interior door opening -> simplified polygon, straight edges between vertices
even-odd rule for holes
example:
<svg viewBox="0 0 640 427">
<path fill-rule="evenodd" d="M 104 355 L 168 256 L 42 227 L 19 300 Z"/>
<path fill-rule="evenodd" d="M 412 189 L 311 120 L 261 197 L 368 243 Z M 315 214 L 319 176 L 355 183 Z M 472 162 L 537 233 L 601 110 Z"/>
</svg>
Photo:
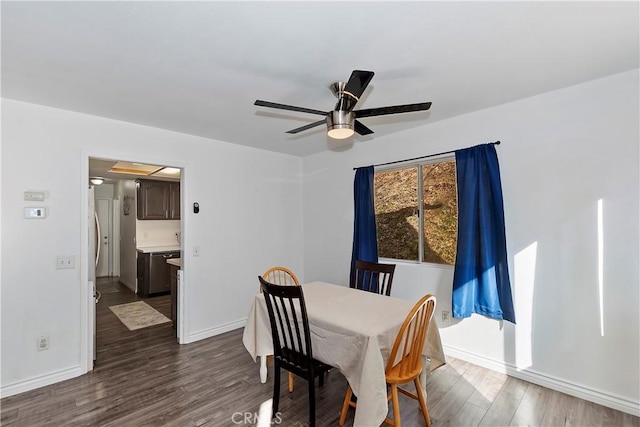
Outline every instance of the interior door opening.
<svg viewBox="0 0 640 427">
<path fill-rule="evenodd" d="M 88 281 L 92 298 L 89 311 L 89 329 L 94 329 L 89 343 L 93 350 L 93 363 L 100 364 L 101 356 L 106 357 L 109 352 L 121 347 L 128 340 L 134 341 L 152 335 L 152 339 L 167 339 L 167 332 L 159 333 L 165 328 L 172 328 L 174 340 L 178 340 L 180 324 L 178 314 L 184 312 L 179 305 L 181 300 L 175 296 L 180 290 L 174 285 L 168 293 L 154 295 L 142 295 L 139 291 L 138 255 L 142 249 L 147 250 L 149 245 L 174 245 L 181 254 L 181 237 L 185 231 L 179 213 L 182 202 L 179 191 L 182 186 L 182 169 L 151 165 L 158 176 L 147 176 L 139 173 L 115 174 L 108 171 L 114 166 L 127 162 L 94 158 L 88 158 L 90 184 L 88 214 L 93 220 L 88 221 L 89 245 L 89 257 L 95 260 L 88 263 Z M 178 190 L 171 193 L 172 211 L 167 221 L 143 221 L 138 214 L 137 193 L 141 180 L 171 183 L 171 188 Z M 137 302 L 141 302 L 171 320 L 165 324 L 137 329 L 130 329 L 114 312 L 113 307 L 125 305 Z M 152 205 L 158 201 L 147 200 Z M 181 269 L 180 260 L 177 267 Z M 98 252 L 99 256 L 92 258 Z"/>
</svg>

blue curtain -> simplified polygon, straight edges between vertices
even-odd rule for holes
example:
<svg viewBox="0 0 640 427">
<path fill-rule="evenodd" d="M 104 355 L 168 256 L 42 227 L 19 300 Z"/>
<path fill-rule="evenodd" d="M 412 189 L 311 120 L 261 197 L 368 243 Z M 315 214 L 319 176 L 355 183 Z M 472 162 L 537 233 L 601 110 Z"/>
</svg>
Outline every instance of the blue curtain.
<svg viewBox="0 0 640 427">
<path fill-rule="evenodd" d="M 374 194 L 374 166 L 357 168 L 354 181 L 354 227 L 352 257 L 351 263 L 350 286 L 353 287 L 352 279 L 356 260 L 361 260 L 371 262 L 378 262 L 377 237 L 375 217 Z"/>
<path fill-rule="evenodd" d="M 457 250 L 453 286 L 452 311 L 454 317 L 463 318 L 475 313 L 498 319 L 502 319 L 515 323 L 511 288 L 508 270 L 502 190 L 497 155 L 493 144 L 483 144 L 455 152 L 458 196 L 458 231 Z"/>
</svg>

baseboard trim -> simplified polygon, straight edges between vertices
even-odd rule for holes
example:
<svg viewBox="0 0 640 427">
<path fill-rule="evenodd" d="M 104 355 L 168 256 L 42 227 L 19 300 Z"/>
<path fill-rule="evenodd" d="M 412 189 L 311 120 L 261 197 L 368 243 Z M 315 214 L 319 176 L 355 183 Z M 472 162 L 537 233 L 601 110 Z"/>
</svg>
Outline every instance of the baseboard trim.
<svg viewBox="0 0 640 427">
<path fill-rule="evenodd" d="M 0 386 L 0 398 L 4 398 L 67 380 L 86 374 L 79 366 L 74 367 L 57 371 L 40 376 L 6 385 Z M 227 332 L 244 327 L 246 323 L 246 317 L 235 321 L 226 323 L 212 328 L 208 328 L 189 335 L 187 340 L 184 344 L 191 343 Z"/>
<path fill-rule="evenodd" d="M 624 397 L 568 381 L 530 369 L 521 369 L 513 365 L 489 358 L 454 347 L 443 344 L 445 354 L 485 368 L 506 374 L 510 376 L 554 390 L 576 397 L 624 412 L 636 416 L 640 416 L 640 402 L 631 400 Z"/>
<path fill-rule="evenodd" d="M 204 339 L 208 338 L 240 328 L 244 328 L 246 321 L 246 317 L 235 321 L 226 323 L 212 328 L 208 328 L 188 335 L 186 340 L 185 340 L 184 344 L 188 344 Z"/>
<path fill-rule="evenodd" d="M 134 293 L 136 293 L 136 284 L 134 283 L 128 282 L 130 281 L 123 279 L 121 276 L 119 279 L 119 282 L 125 286 Z"/>
<path fill-rule="evenodd" d="M 40 376 L 17 382 L 0 387 L 0 397 L 3 398 L 36 389 L 80 376 L 86 373 L 82 370 L 80 366 L 76 366 L 71 368 L 60 370 Z"/>
</svg>

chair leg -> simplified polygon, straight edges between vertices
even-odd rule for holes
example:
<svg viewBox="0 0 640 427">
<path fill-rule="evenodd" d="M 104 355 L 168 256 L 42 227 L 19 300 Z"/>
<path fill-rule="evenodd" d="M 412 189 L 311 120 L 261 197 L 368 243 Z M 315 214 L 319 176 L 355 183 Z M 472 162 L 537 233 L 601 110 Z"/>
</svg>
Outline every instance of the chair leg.
<svg viewBox="0 0 640 427">
<path fill-rule="evenodd" d="M 312 376 L 308 382 L 309 386 L 309 427 L 315 427 L 315 380 Z"/>
<path fill-rule="evenodd" d="M 419 378 L 415 377 L 414 382 L 417 392 L 418 399 L 420 406 L 422 410 L 425 421 L 427 427 L 431 427 L 430 418 L 427 407 L 425 398 Z"/>
<path fill-rule="evenodd" d="M 353 393 L 351 388 L 352 387 L 348 386 L 341 413 L 339 425 L 342 427 L 344 425 L 349 408 L 351 399 Z"/>
<path fill-rule="evenodd" d="M 401 426 L 401 422 L 399 404 L 397 385 L 395 384 L 391 384 L 392 402 L 393 407 L 394 419 L 393 421 L 395 426 L 399 427 Z"/>
<path fill-rule="evenodd" d="M 274 362 L 274 385 L 272 403 L 272 416 L 275 417 L 279 407 L 280 382 L 280 367 Z"/>
<path fill-rule="evenodd" d="M 288 388 L 290 393 L 293 392 L 294 386 L 294 380 L 293 375 L 294 374 L 290 373 L 288 375 Z"/>
</svg>

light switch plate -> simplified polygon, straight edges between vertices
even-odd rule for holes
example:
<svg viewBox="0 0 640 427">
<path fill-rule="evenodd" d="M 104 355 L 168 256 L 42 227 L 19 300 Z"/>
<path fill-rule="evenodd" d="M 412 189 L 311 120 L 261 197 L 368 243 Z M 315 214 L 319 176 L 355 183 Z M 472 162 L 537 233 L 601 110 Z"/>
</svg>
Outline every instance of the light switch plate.
<svg viewBox="0 0 640 427">
<path fill-rule="evenodd" d="M 58 256 L 57 259 L 57 269 L 74 269 L 75 267 L 75 256 L 71 255 L 69 256 Z"/>
</svg>

